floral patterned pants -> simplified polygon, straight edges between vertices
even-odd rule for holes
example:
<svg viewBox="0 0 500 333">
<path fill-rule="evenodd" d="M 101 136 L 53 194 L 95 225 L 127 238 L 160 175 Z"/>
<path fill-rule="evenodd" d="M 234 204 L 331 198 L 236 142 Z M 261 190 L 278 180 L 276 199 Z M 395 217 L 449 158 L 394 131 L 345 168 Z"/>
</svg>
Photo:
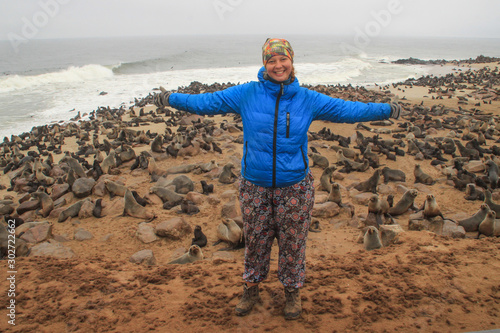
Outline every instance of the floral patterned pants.
<svg viewBox="0 0 500 333">
<path fill-rule="evenodd" d="M 269 270 L 271 251 L 274 238 L 277 238 L 279 248 L 278 277 L 281 283 L 286 287 L 301 288 L 305 281 L 305 264 L 306 242 L 311 220 L 311 211 L 314 204 L 314 190 L 313 177 L 310 172 L 303 180 L 296 184 L 281 188 L 269 188 L 257 186 L 242 178 L 240 179 L 239 198 L 243 216 L 245 239 L 245 258 L 243 280 L 252 283 L 260 282 L 267 277 Z"/>
</svg>

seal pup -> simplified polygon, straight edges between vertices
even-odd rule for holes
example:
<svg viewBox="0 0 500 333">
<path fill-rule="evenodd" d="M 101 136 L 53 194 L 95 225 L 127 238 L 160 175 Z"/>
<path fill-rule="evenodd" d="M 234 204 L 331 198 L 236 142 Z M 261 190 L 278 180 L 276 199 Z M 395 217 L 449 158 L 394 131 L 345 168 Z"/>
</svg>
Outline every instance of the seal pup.
<svg viewBox="0 0 500 333">
<path fill-rule="evenodd" d="M 417 211 L 419 209 L 414 205 L 414 201 L 418 194 L 418 191 L 415 189 L 408 189 L 403 195 L 401 199 L 397 202 L 395 206 L 389 208 L 389 214 L 392 216 L 396 216 L 404 214 L 409 208 L 413 209 Z"/>
<path fill-rule="evenodd" d="M 370 178 L 363 182 L 361 182 L 355 186 L 353 187 L 357 190 L 361 192 L 371 192 L 376 194 L 377 192 L 377 187 L 380 181 L 380 176 L 383 172 L 379 169 L 378 168 Z"/>
<path fill-rule="evenodd" d="M 194 262 L 203 259 L 203 253 L 201 249 L 198 245 L 191 245 L 188 251 L 184 254 L 178 258 L 167 263 L 170 264 L 186 264 Z"/>
<path fill-rule="evenodd" d="M 414 168 L 415 183 L 422 183 L 428 185 L 433 185 L 435 182 L 433 178 L 429 175 L 423 172 L 420 165 L 418 164 L 416 164 Z"/>
<path fill-rule="evenodd" d="M 318 233 L 321 232 L 322 228 L 321 229 L 320 222 L 317 220 L 315 220 L 311 222 L 309 229 L 310 232 L 314 232 Z"/>
<path fill-rule="evenodd" d="M 200 211 L 196 204 L 191 201 L 184 199 L 183 199 L 180 204 L 181 208 L 179 212 L 184 213 L 189 215 L 193 215 L 199 213 Z"/>
<path fill-rule="evenodd" d="M 382 248 L 382 242 L 380 238 L 379 232 L 377 228 L 373 226 L 366 227 L 366 231 L 363 238 L 363 243 L 365 250 L 370 251 L 376 249 Z"/>
<path fill-rule="evenodd" d="M 224 166 L 222 171 L 219 177 L 219 182 L 226 184 L 231 184 L 235 182 L 237 178 L 237 177 L 232 171 L 233 168 L 234 170 L 234 166 L 233 163 L 229 163 Z"/>
<path fill-rule="evenodd" d="M 102 215 L 102 199 L 97 199 L 95 203 L 95 205 L 93 209 L 92 213 L 94 217 L 98 218 L 105 217 L 103 216 Z"/>
<path fill-rule="evenodd" d="M 75 159 L 72 157 L 68 151 L 66 151 L 64 156 L 62 160 L 66 162 L 79 178 L 86 178 L 87 176 L 84 170 L 82 165 Z"/>
<path fill-rule="evenodd" d="M 201 226 L 197 225 L 194 230 L 194 238 L 192 238 L 192 241 L 191 245 L 197 245 L 201 248 L 206 246 L 207 242 L 207 238 L 206 236 L 202 231 L 202 230 Z"/>
<path fill-rule="evenodd" d="M 500 227 L 500 226 L 496 220 L 496 214 L 493 210 L 489 210 L 486 215 L 484 219 L 481 222 L 478 227 L 478 234 L 476 238 L 479 239 L 481 234 L 486 236 L 489 237 L 494 236 L 495 232 L 495 230 L 497 230 L 497 234 Z"/>
<path fill-rule="evenodd" d="M 470 232 L 477 231 L 480 223 L 483 221 L 487 214 L 490 209 L 486 203 L 482 203 L 478 211 L 470 217 L 465 219 L 461 220 L 458 221 L 458 225 L 462 226 L 466 232 Z"/>
<path fill-rule="evenodd" d="M 148 211 L 142 206 L 138 204 L 133 195 L 131 191 L 127 189 L 124 198 L 124 210 L 122 215 L 125 216 L 129 215 L 130 216 L 147 220 L 153 220 L 156 216 Z"/>
<path fill-rule="evenodd" d="M 214 185 L 212 184 L 207 184 L 207 182 L 203 180 L 200 181 L 202 188 L 202 194 L 207 195 L 208 195 L 214 191 Z"/>
<path fill-rule="evenodd" d="M 481 190 L 479 190 L 477 189 L 475 184 L 469 183 L 466 188 L 466 194 L 465 199 L 468 200 L 472 201 L 477 200 L 484 201 L 485 197 L 484 192 Z"/>
</svg>

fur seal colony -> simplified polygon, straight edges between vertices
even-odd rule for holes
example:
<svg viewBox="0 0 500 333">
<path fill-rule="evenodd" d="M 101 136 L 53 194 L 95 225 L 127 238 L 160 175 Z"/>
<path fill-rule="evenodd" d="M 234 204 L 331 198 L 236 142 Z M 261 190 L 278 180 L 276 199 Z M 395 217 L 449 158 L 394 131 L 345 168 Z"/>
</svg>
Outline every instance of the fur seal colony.
<svg viewBox="0 0 500 333">
<path fill-rule="evenodd" d="M 151 107 L 151 95 L 137 101 L 131 109 L 102 107 L 94 111 L 87 120 L 83 118 L 76 123 L 57 123 L 35 127 L 30 132 L 8 138 L 0 146 L 3 190 L 0 205 L 2 215 L 31 222 L 62 220 L 52 226 L 54 235 L 70 234 L 78 223 L 94 232 L 111 229 L 111 225 L 120 225 L 114 233 L 119 242 L 98 244 L 120 260 L 134 249 L 145 245 L 133 237 L 138 224 L 156 218 L 150 224 L 154 226 L 172 217 L 181 219 L 194 227 L 178 239 L 160 239 L 146 246 L 153 249 L 160 265 L 171 262 L 169 256 L 176 247 L 207 244 L 203 248 L 203 257 L 195 267 L 211 265 L 210 259 L 219 249 L 212 244 L 220 237 L 233 249 L 237 234 L 242 240 L 242 232 L 218 231 L 224 205 L 233 197 L 240 171 L 241 145 L 227 128 L 242 123 L 237 116 L 197 117 L 170 108 L 158 109 Z M 324 198 L 339 204 L 348 204 L 360 208 L 354 219 L 347 218 L 353 224 L 365 214 L 368 203 L 354 198 L 360 194 L 349 185 L 364 182 L 372 176 L 379 177 L 376 181 L 369 181 L 359 188 L 382 197 L 394 193 L 395 205 L 387 211 L 405 230 L 410 211 L 431 192 L 441 205 L 440 212 L 446 216 L 457 211 L 472 217 L 457 219 L 467 232 L 478 232 L 487 214 L 482 207 L 500 201 L 494 166 L 500 153 L 496 142 L 499 138 L 498 114 L 490 114 L 490 108 L 499 106 L 498 69 L 480 71 L 465 71 L 445 78 L 429 77 L 371 90 L 345 86 L 312 86 L 307 88 L 354 101 L 389 101 L 395 97 L 389 90 L 404 96 L 398 88 L 409 90 L 422 86 L 436 90 L 428 95 L 436 97 L 441 87 L 449 86 L 452 99 L 425 99 L 424 103 L 400 100 L 405 109 L 401 119 L 392 124 L 376 123 L 358 127 L 316 122 L 311 128 L 309 135 L 310 146 L 331 162 L 327 168 L 315 167 L 311 169 L 317 184 L 330 184 L 330 190 L 316 189 L 317 193 L 324 192 Z M 311 233 L 309 256 L 315 265 L 319 237 L 344 232 L 333 227 L 328 219 L 317 217 L 321 233 Z M 83 177 L 95 180 L 89 195 L 83 199 L 75 198 L 72 185 Z M 205 85 L 194 83 L 178 90 L 191 93 L 219 90 L 230 85 Z M 192 190 L 181 184 L 167 184 L 177 176 L 172 168 L 179 168 L 194 183 Z M 489 193 L 487 201 L 465 199 L 467 184 L 473 184 L 476 192 Z M 414 166 L 417 162 L 434 181 L 427 184 L 415 181 Z M 454 170 L 458 181 L 466 183 L 462 189 L 456 188 L 452 179 L 440 173 L 441 165 Z M 365 233 L 366 245 L 351 244 L 368 249 L 377 248 L 376 236 L 380 230 Z M 189 204 L 188 199 L 200 209 L 197 214 L 178 214 L 182 202 Z M 39 200 L 38 208 L 17 213 L 20 203 Z M 95 203 L 91 211 L 94 217 L 80 219 L 79 213 L 88 202 Z M 197 155 L 176 156 L 178 151 L 200 144 Z M 196 249 L 189 249 L 180 262 L 189 264 L 192 258 L 200 258 Z M 487 219 L 478 242 L 483 242 L 490 233 Z M 49 241 L 71 247 L 75 241 L 59 242 L 55 236 Z M 457 104 L 457 96 L 467 96 L 469 104 Z M 414 155 L 407 153 L 410 143 L 419 150 Z M 241 261 L 243 250 L 237 250 L 234 259 Z M 170 191 L 166 194 L 161 190 L 150 193 L 151 188 L 161 188 Z M 150 178 L 149 171 L 160 171 L 160 175 Z M 237 224 L 239 211 L 235 210 L 234 215 L 231 219 Z M 165 202 L 171 203 L 171 209 L 163 209 Z M 460 148 L 453 140 L 461 141 L 464 148 Z M 146 198 L 147 205 L 141 204 L 139 198 Z M 380 252 L 395 250 L 392 248 L 382 248 Z M 192 212 L 192 206 L 187 205 L 185 211 Z M 71 156 L 64 160 L 65 150 Z M 156 165 L 149 166 L 152 157 Z M 52 208 L 47 196 L 54 202 Z"/>
</svg>

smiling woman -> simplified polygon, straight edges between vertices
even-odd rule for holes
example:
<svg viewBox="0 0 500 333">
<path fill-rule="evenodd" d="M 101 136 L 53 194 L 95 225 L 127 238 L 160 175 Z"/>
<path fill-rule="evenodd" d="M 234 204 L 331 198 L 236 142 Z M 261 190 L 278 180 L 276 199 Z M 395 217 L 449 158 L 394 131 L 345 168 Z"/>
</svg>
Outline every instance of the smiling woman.
<svg viewBox="0 0 500 333">
<path fill-rule="evenodd" d="M 244 229 L 245 251 L 243 296 L 235 309 L 236 315 L 243 316 L 249 314 L 255 304 L 260 302 L 259 283 L 267 278 L 270 267 L 271 248 L 276 237 L 279 246 L 278 277 L 283 286 L 286 300 L 284 311 L 285 319 L 298 319 L 302 311 L 299 289 L 305 284 L 306 242 L 311 220 L 311 213 L 314 203 L 314 192 L 313 178 L 308 165 L 308 129 L 313 120 L 323 120 L 340 123 L 350 123 L 399 117 L 400 108 L 397 104 L 352 102 L 330 97 L 301 86 L 293 71 L 294 50 L 286 39 L 267 39 L 262 48 L 263 65 L 258 74 L 259 81 L 237 85 L 214 93 L 192 94 L 172 93 L 165 90 L 154 96 L 155 104 L 159 107 L 169 106 L 200 115 L 209 115 L 235 113 L 241 116 L 244 132 L 243 153 L 239 194 Z"/>
</svg>

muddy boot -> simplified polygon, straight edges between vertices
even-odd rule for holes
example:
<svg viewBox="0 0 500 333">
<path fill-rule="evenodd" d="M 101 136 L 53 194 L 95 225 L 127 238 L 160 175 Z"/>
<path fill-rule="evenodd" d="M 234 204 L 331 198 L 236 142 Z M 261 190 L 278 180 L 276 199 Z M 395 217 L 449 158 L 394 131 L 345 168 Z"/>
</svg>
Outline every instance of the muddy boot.
<svg viewBox="0 0 500 333">
<path fill-rule="evenodd" d="M 285 298 L 286 302 L 284 311 L 285 319 L 290 320 L 298 319 L 300 317 L 302 309 L 301 304 L 300 294 L 298 288 L 285 288 Z"/>
<path fill-rule="evenodd" d="M 250 287 L 248 287 L 245 282 L 244 286 L 244 290 L 243 295 L 239 303 L 235 309 L 236 315 L 240 316 L 244 316 L 250 313 L 253 307 L 257 303 L 262 301 L 259 294 L 259 285 L 255 285 Z"/>
</svg>

